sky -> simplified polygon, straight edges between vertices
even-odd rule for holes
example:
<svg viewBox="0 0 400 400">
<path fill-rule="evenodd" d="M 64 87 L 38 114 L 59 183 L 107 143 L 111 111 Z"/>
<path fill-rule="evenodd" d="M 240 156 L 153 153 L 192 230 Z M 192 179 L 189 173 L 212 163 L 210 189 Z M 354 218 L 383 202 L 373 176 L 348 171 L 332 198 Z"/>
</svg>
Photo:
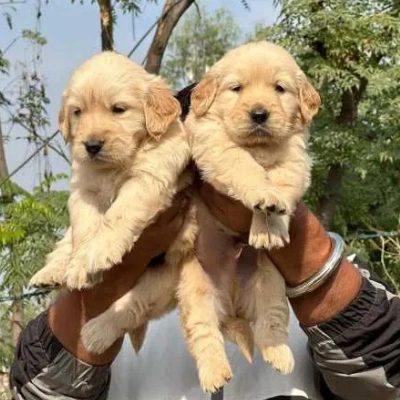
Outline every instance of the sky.
<svg viewBox="0 0 400 400">
<path fill-rule="evenodd" d="M 73 70 L 84 61 L 100 51 L 100 31 L 98 6 L 89 0 L 85 0 L 83 5 L 79 4 L 79 0 L 73 5 L 67 0 L 50 0 L 48 5 L 44 0 L 26 0 L 25 4 L 15 5 L 15 11 L 10 10 L 13 22 L 13 29 L 9 30 L 0 14 L 0 49 L 5 49 L 20 33 L 22 29 L 34 29 L 38 26 L 35 18 L 38 1 L 42 1 L 42 15 L 39 29 L 48 41 L 42 50 L 42 59 L 39 64 L 39 70 L 45 78 L 47 95 L 50 100 L 48 111 L 51 124 L 46 134 L 51 135 L 57 128 L 57 116 L 62 92 Z M 117 52 L 127 54 L 160 15 L 164 0 L 158 0 L 157 4 L 143 1 L 143 11 L 139 16 L 134 18 L 130 15 L 117 14 L 117 25 L 114 33 Z M 260 22 L 269 25 L 275 21 L 278 15 L 272 0 L 247 0 L 251 10 L 244 9 L 240 0 L 203 0 L 206 10 L 210 12 L 221 7 L 229 9 L 244 34 L 253 30 L 255 25 Z M 10 173 L 34 152 L 34 148 L 22 140 L 13 139 L 6 144 L 6 155 Z M 38 172 L 43 168 L 38 159 L 34 159 L 15 175 L 14 180 L 25 189 L 30 190 L 39 183 Z M 27 44 L 19 39 L 5 54 L 13 66 L 19 61 L 32 62 Z M 56 154 L 51 154 L 49 160 L 53 173 L 69 172 L 69 165 Z M 153 31 L 147 40 L 143 42 L 131 58 L 138 63 L 142 62 L 152 37 Z M 15 70 L 11 69 L 9 77 L 0 76 L 0 91 L 15 75 Z M 54 187 L 62 190 L 67 188 L 68 182 L 61 182 Z M 15 138 L 21 134 L 15 129 L 10 136 Z M 57 136 L 58 143 L 63 144 L 62 138 Z M 7 117 L 1 113 L 2 121 Z"/>
</svg>

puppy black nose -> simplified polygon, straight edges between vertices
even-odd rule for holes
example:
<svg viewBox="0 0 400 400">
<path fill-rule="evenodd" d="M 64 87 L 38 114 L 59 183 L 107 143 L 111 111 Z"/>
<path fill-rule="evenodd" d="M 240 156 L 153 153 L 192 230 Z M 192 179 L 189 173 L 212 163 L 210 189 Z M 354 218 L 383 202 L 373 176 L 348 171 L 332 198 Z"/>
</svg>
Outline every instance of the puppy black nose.
<svg viewBox="0 0 400 400">
<path fill-rule="evenodd" d="M 99 153 L 103 146 L 104 142 L 99 140 L 89 140 L 83 143 L 86 149 L 87 153 L 93 156 Z"/>
<path fill-rule="evenodd" d="M 269 115 L 267 111 L 263 108 L 255 108 L 250 111 L 250 116 L 253 121 L 254 122 L 260 124 L 261 124 L 267 121 Z"/>
</svg>

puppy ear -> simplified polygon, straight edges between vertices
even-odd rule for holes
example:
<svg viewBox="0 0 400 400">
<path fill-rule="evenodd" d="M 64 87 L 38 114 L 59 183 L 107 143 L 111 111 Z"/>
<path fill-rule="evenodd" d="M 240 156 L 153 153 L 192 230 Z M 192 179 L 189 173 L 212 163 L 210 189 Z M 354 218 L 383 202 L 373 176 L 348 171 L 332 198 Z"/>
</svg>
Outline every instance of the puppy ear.
<svg viewBox="0 0 400 400">
<path fill-rule="evenodd" d="M 65 95 L 63 95 L 61 107 L 59 111 L 58 118 L 59 129 L 66 143 L 67 142 L 68 143 L 71 138 L 70 125 L 69 119 L 66 106 L 66 102 Z"/>
<path fill-rule="evenodd" d="M 313 118 L 317 113 L 319 109 L 321 102 L 320 97 L 318 93 L 311 84 L 302 72 L 298 77 L 298 85 L 300 105 L 300 109 L 304 125 L 310 124 Z"/>
<path fill-rule="evenodd" d="M 158 140 L 168 129 L 171 124 L 180 116 L 181 110 L 180 104 L 172 94 L 169 88 L 161 79 L 151 82 L 144 104 L 144 110 L 146 126 L 148 133 L 154 138 Z"/>
<path fill-rule="evenodd" d="M 208 111 L 212 104 L 216 96 L 218 87 L 218 80 L 215 76 L 206 75 L 196 86 L 193 90 L 191 94 L 191 110 L 192 108 L 196 117 L 200 117 L 204 115 Z"/>
</svg>

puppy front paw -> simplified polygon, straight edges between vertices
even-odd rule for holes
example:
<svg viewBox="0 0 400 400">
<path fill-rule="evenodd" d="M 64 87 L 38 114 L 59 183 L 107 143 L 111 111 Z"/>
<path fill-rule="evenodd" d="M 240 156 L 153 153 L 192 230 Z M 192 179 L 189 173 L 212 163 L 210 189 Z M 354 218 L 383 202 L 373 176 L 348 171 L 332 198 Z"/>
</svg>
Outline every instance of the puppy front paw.
<svg viewBox="0 0 400 400">
<path fill-rule="evenodd" d="M 233 375 L 228 361 L 225 357 L 214 355 L 204 360 L 200 363 L 198 363 L 198 367 L 200 384 L 204 392 L 209 393 L 215 393 L 230 381 Z"/>
<path fill-rule="evenodd" d="M 288 345 L 284 344 L 273 346 L 268 346 L 260 350 L 261 351 L 264 361 L 268 363 L 274 368 L 283 374 L 288 374 L 292 372 L 294 368 L 294 364 L 295 364 L 293 355 L 291 350 Z"/>
<path fill-rule="evenodd" d="M 288 227 L 288 216 L 272 215 L 263 215 L 263 221 L 257 220 L 256 223 L 252 223 L 249 236 L 249 244 L 256 249 L 262 249 L 264 248 L 268 250 L 275 248 L 279 248 L 284 246 L 290 242 Z"/>
<path fill-rule="evenodd" d="M 88 247 L 87 262 L 87 268 L 88 272 L 94 273 L 94 272 L 107 270 L 111 268 L 122 261 L 122 258 L 125 252 L 116 239 L 115 234 L 111 234 L 103 232 L 91 241 Z"/>
<path fill-rule="evenodd" d="M 283 247 L 290 242 L 289 229 L 289 215 L 278 215 L 268 215 L 266 219 L 268 228 L 268 241 L 267 245 L 268 245 L 267 249 Z"/>
<path fill-rule="evenodd" d="M 269 235 L 268 231 L 264 231 L 266 232 L 250 232 L 249 237 L 249 244 L 256 249 L 269 248 Z"/>
<path fill-rule="evenodd" d="M 272 193 L 268 191 L 254 204 L 254 208 L 266 214 L 270 214 L 285 215 L 291 213 L 291 207 L 288 201 L 278 194 Z"/>
<path fill-rule="evenodd" d="M 120 263 L 125 253 L 130 251 L 138 237 L 135 237 L 129 232 L 122 235 L 122 232 L 118 232 L 110 229 L 100 230 L 91 241 L 88 248 L 86 268 L 89 273 L 95 273 L 99 271 L 104 271 L 110 269 L 115 265 Z"/>
<path fill-rule="evenodd" d="M 288 235 L 282 236 L 279 234 L 275 234 L 269 231 L 268 232 L 252 233 L 249 236 L 249 244 L 253 247 L 257 249 L 264 249 L 271 250 L 271 249 L 284 247 L 289 241 Z"/>
<path fill-rule="evenodd" d="M 46 266 L 39 271 L 30 279 L 29 286 L 39 287 L 58 286 L 63 284 L 64 280 L 65 268 L 62 266 L 59 267 L 55 266 Z"/>
<path fill-rule="evenodd" d="M 91 275 L 87 273 L 87 272 L 83 267 L 79 266 L 72 266 L 64 273 L 63 281 L 66 287 L 71 290 L 78 290 L 87 289 L 92 287 L 96 285 L 101 280 L 99 274 L 95 274 Z"/>
</svg>

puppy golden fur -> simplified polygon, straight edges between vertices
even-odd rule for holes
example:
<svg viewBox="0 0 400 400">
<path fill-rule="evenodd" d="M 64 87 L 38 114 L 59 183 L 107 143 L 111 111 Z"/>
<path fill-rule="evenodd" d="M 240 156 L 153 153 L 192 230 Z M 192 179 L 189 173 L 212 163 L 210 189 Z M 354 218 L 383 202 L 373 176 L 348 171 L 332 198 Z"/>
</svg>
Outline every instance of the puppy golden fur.
<svg viewBox="0 0 400 400">
<path fill-rule="evenodd" d="M 62 284 L 71 289 L 80 289 L 91 286 L 101 277 L 101 272 L 121 261 L 123 255 L 130 250 L 142 232 L 160 212 L 169 206 L 174 195 L 183 183 L 178 181 L 190 158 L 190 150 L 187 137 L 179 118 L 181 110 L 179 103 L 173 96 L 171 90 L 161 78 L 150 74 L 126 57 L 113 52 L 103 52 L 82 64 L 73 74 L 64 93 L 59 118 L 60 129 L 65 139 L 71 145 L 72 166 L 71 192 L 68 204 L 71 226 L 64 237 L 48 257 L 46 266 L 32 278 L 31 284 L 36 285 Z"/>
<path fill-rule="evenodd" d="M 209 70 L 192 92 L 190 114 L 184 123 L 192 140 L 192 154 L 205 179 L 221 192 L 241 201 L 247 207 L 254 210 L 249 243 L 258 249 L 257 269 L 245 283 L 234 277 L 220 255 L 219 271 L 211 277 L 194 257 L 184 265 L 178 293 L 183 327 L 190 351 L 196 360 L 202 387 L 210 392 L 222 386 L 231 378 L 232 372 L 225 353 L 223 337 L 220 328 L 227 320 L 238 317 L 250 323 L 254 334 L 254 341 L 265 361 L 284 373 L 288 373 L 293 369 L 294 361 L 288 342 L 287 324 L 289 315 L 284 280 L 269 260 L 264 249 L 282 246 L 289 241 L 288 228 L 290 214 L 308 187 L 311 164 L 306 150 L 307 128 L 320 105 L 320 97 L 288 52 L 279 46 L 266 42 L 257 42 L 241 46 L 229 52 Z M 215 246 L 217 235 L 222 235 L 221 229 L 204 207 L 200 206 L 200 225 L 208 221 L 208 233 L 204 236 L 205 248 L 214 250 L 216 254 L 208 256 L 213 260 L 224 250 Z M 225 235 L 234 235 L 225 228 Z"/>
</svg>

